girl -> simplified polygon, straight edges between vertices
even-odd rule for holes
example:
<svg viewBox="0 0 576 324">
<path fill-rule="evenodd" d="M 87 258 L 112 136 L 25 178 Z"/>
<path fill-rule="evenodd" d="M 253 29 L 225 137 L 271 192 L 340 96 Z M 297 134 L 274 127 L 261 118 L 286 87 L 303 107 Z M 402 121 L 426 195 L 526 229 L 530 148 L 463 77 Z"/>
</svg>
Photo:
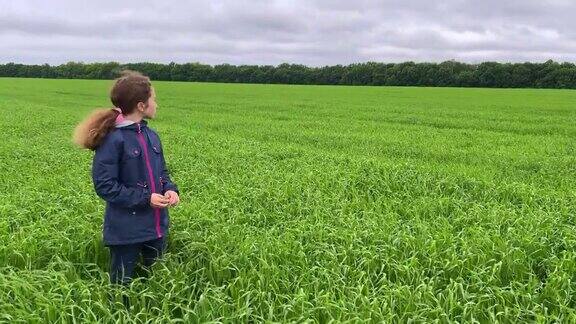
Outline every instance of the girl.
<svg viewBox="0 0 576 324">
<path fill-rule="evenodd" d="M 150 267 L 164 252 L 169 223 L 167 208 L 179 204 L 179 192 L 176 185 L 171 181 L 165 163 L 161 142 L 155 131 L 148 127 L 145 119 L 153 119 L 156 114 L 155 92 L 148 77 L 136 72 L 124 71 L 116 81 L 110 92 L 110 97 L 115 108 L 95 111 L 85 120 L 76 127 L 74 139 L 78 145 L 95 151 L 92 168 L 92 175 L 95 191 L 106 203 L 103 230 L 103 238 L 105 245 L 109 247 L 111 257 L 110 272 L 111 283 L 130 283 L 138 257 L 142 255 L 144 267 Z"/>
</svg>

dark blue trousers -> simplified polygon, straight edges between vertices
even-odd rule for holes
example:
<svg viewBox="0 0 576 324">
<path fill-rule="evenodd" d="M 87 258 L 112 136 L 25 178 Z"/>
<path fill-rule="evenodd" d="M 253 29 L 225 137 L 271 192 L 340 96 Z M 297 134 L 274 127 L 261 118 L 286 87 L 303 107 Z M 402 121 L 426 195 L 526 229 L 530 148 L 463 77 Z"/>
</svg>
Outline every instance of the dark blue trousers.
<svg viewBox="0 0 576 324">
<path fill-rule="evenodd" d="M 126 245 L 113 245 L 109 246 L 111 259 L 110 262 L 110 277 L 111 283 L 118 284 L 129 284 L 133 277 L 135 268 L 141 256 L 142 256 L 142 264 L 145 270 L 148 270 L 154 263 L 158 259 L 163 255 L 166 247 L 166 242 L 165 238 L 154 239 L 156 240 Z"/>
</svg>

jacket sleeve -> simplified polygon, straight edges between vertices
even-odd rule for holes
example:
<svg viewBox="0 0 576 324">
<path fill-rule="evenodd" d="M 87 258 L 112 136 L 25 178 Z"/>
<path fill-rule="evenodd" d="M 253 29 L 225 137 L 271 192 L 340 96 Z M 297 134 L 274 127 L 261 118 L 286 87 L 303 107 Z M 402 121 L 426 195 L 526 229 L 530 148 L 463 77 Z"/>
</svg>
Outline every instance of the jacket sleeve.
<svg viewBox="0 0 576 324">
<path fill-rule="evenodd" d="M 162 168 L 161 175 L 163 183 L 163 187 L 162 194 L 163 194 L 167 191 L 171 190 L 176 192 L 180 194 L 179 190 L 176 184 L 171 180 L 168 169 L 167 168 L 164 156 L 164 151 L 162 148 L 161 160 L 162 164 Z"/>
<path fill-rule="evenodd" d="M 139 206 L 148 206 L 151 194 L 150 189 L 137 186 L 127 186 L 119 182 L 119 163 L 122 152 L 111 136 L 107 136 L 101 145 L 97 148 L 93 159 L 92 174 L 95 191 L 101 198 L 110 203 L 126 208 L 131 208 Z"/>
</svg>

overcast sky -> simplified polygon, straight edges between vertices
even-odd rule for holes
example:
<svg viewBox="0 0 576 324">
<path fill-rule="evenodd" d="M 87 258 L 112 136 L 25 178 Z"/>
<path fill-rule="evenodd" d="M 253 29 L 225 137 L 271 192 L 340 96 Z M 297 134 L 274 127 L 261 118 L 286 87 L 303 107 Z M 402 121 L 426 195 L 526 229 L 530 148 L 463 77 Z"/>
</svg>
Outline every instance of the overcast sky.
<svg viewBox="0 0 576 324">
<path fill-rule="evenodd" d="M 370 61 L 391 62 L 413 61 L 439 62 L 451 59 L 467 62 L 498 61 L 503 62 L 544 61 L 548 59 L 576 62 L 576 0 L 337 0 L 249 0 L 176 1 L 162 0 L 114 1 L 104 0 L 36 1 L 0 0 L 0 63 L 15 62 L 33 64 L 47 63 L 58 64 L 70 61 L 97 62 L 114 61 L 123 62 L 188 62 L 246 64 L 278 64 L 284 62 L 317 66 Z"/>
</svg>

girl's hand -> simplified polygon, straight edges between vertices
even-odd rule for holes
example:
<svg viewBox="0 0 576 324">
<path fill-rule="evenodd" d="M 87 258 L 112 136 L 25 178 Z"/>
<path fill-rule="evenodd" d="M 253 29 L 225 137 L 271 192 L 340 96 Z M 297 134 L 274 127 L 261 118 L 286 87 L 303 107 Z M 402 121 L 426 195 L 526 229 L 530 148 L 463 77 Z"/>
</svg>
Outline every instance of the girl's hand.
<svg viewBox="0 0 576 324">
<path fill-rule="evenodd" d="M 150 205 L 155 208 L 165 208 L 169 206 L 170 200 L 166 197 L 160 194 L 154 193 L 152 193 L 150 200 Z"/>
<path fill-rule="evenodd" d="M 164 197 L 169 200 L 169 204 L 170 206 L 174 206 L 178 204 L 180 201 L 178 193 L 174 192 L 176 191 L 169 190 L 165 193 Z"/>
</svg>

